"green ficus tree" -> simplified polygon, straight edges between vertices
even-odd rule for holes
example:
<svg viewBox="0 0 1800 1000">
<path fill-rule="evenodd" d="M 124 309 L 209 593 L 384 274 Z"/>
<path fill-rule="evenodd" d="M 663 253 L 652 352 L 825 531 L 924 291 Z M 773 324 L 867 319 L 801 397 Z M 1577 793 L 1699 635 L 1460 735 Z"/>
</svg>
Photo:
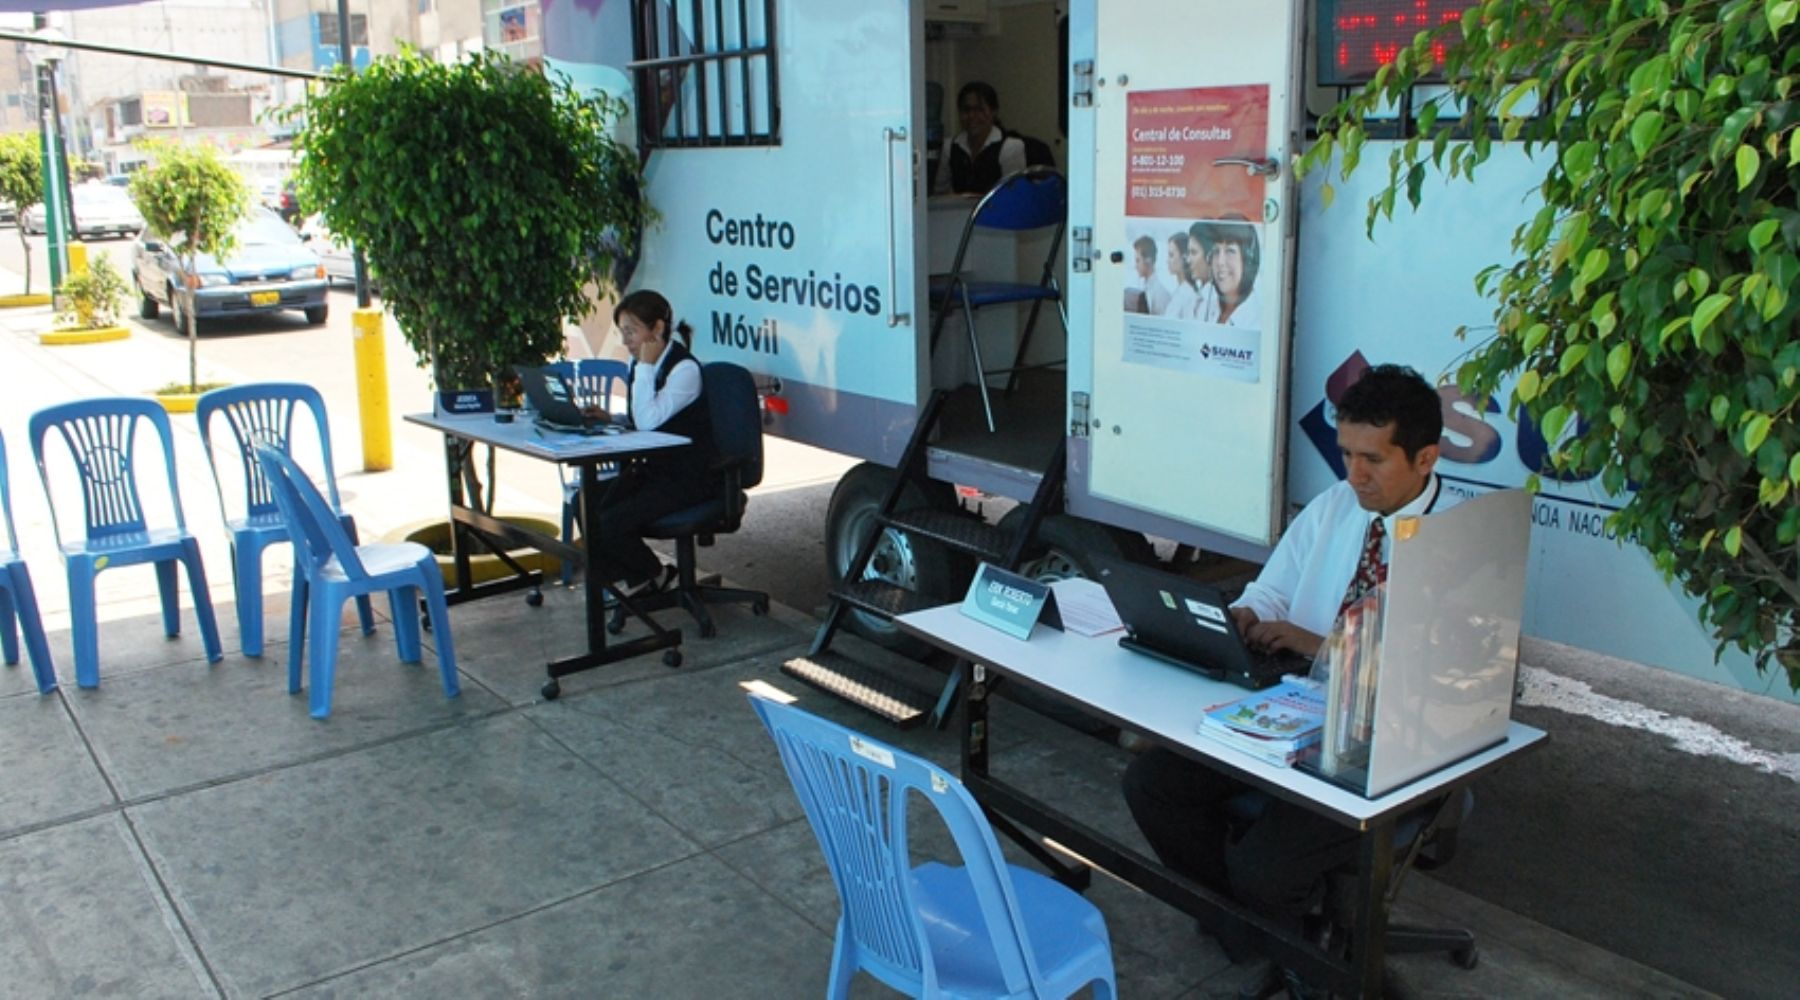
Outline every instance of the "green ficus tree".
<svg viewBox="0 0 1800 1000">
<path fill-rule="evenodd" d="M 1513 235 L 1514 261 L 1484 270 L 1476 286 L 1496 299 L 1497 333 L 1475 347 L 1457 374 L 1463 390 L 1483 397 L 1510 387 L 1510 405 L 1525 407 L 1553 444 L 1549 474 L 1597 475 L 1609 491 L 1630 496 L 1612 526 L 1650 551 L 1657 565 L 1696 598 L 1723 651 L 1734 646 L 1752 653 L 1760 671 L 1778 662 L 1800 690 L 1800 429 L 1795 420 L 1800 391 L 1800 212 L 1796 196 L 1800 162 L 1800 44 L 1794 24 L 1800 0 L 1484 0 L 1455 23 L 1427 33 L 1320 122 L 1320 141 L 1302 158 L 1301 169 L 1356 169 L 1370 117 L 1401 102 L 1422 75 L 1441 71 L 1449 93 L 1417 108 L 1416 132 L 1390 154 L 1387 186 L 1367 205 L 1370 230 L 1403 198 L 1417 206 L 1430 171 L 1471 179 L 1499 141 L 1519 141 L 1544 168 L 1540 210 Z M 1434 45 L 1445 54 L 1442 68 L 1430 63 Z"/>
<path fill-rule="evenodd" d="M 179 294 L 186 304 L 180 311 L 182 330 L 189 343 L 188 390 L 197 391 L 196 259 L 201 253 L 218 259 L 227 256 L 232 249 L 234 231 L 250 210 L 250 191 L 238 173 L 221 160 L 213 146 L 170 144 L 153 146 L 153 162 L 133 173 L 129 186 L 130 195 L 143 216 L 149 232 L 165 240 L 182 260 L 181 272 L 189 277 Z"/>
<path fill-rule="evenodd" d="M 440 64 L 408 48 L 357 73 L 342 69 L 287 115 L 302 122 L 293 144 L 300 157 L 295 174 L 300 200 L 322 216 L 327 228 L 361 248 L 371 269 L 380 273 L 383 297 L 412 349 L 440 389 L 491 387 L 516 363 L 536 364 L 561 352 L 564 320 L 584 316 L 613 291 L 615 267 L 651 215 L 642 198 L 637 152 L 612 138 L 610 129 L 626 110 L 621 100 L 581 95 L 568 84 L 492 51 L 456 64 Z M 480 507 L 480 489 L 467 462 L 461 464 L 462 481 Z"/>
<path fill-rule="evenodd" d="M 42 160 L 38 137 L 27 133 L 0 134 L 0 199 L 12 205 L 19 220 L 16 230 L 23 251 L 25 288 L 24 292 L 29 295 L 31 284 L 31 259 L 30 246 L 22 221 L 26 209 L 42 200 Z"/>
</svg>

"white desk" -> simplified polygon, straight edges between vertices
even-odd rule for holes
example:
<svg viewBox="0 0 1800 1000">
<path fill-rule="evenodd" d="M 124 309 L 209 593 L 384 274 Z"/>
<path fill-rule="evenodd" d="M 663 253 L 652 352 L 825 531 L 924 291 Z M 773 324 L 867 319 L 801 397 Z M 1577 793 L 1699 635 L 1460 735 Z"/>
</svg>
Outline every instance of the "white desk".
<svg viewBox="0 0 1800 1000">
<path fill-rule="evenodd" d="M 540 430 L 525 415 L 508 423 L 498 423 L 493 414 L 442 416 L 419 412 L 405 416 L 406 421 L 442 432 L 446 438 L 452 524 L 456 540 L 456 585 L 447 596 L 451 604 L 540 584 L 542 575 L 524 571 L 503 554 L 509 546 L 526 545 L 588 566 L 584 590 L 587 648 L 584 653 L 550 662 L 542 692 L 548 700 L 560 696 L 559 678 L 659 649 L 666 650 L 663 661 L 674 667 L 680 663 L 680 630 L 663 628 L 654 619 L 638 612 L 627 598 L 613 591 L 623 608 L 647 622 L 652 634 L 607 648 L 605 592 L 611 587 L 589 564 L 586 549 L 494 518 L 465 504 L 458 464 L 462 461 L 458 440 L 485 444 L 578 469 L 582 499 L 584 540 L 596 536 L 601 522 L 600 502 L 607 485 L 599 476 L 599 466 L 690 443 L 687 437 L 654 431 L 634 431 L 592 436 Z M 477 585 L 471 581 L 466 540 L 475 536 L 516 570 L 512 579 Z"/>
<path fill-rule="evenodd" d="M 965 616 L 955 604 L 902 615 L 897 622 L 903 630 L 971 662 L 963 687 L 966 719 L 963 746 L 964 779 L 983 806 L 1065 846 L 1113 874 L 1212 924 L 1235 920 L 1259 933 L 1270 957 L 1315 982 L 1329 982 L 1335 990 L 1369 996 L 1379 995 L 1387 912 L 1384 890 L 1392 869 L 1395 820 L 1460 787 L 1499 762 L 1546 739 L 1544 732 L 1513 721 L 1505 742 L 1371 800 L 1291 768 L 1276 767 L 1197 735 L 1204 708 L 1244 696 L 1247 691 L 1118 647 L 1116 633 L 1089 638 L 1037 625 L 1028 641 L 1015 639 Z M 1019 681 L 1053 698 L 1137 732 L 1174 751 L 1198 759 L 1273 794 L 1361 832 L 1358 927 L 1374 933 L 1357 934 L 1349 963 L 1294 938 L 1233 902 L 1212 893 L 987 773 L 987 752 L 991 734 L 986 707 L 992 673 Z"/>
</svg>

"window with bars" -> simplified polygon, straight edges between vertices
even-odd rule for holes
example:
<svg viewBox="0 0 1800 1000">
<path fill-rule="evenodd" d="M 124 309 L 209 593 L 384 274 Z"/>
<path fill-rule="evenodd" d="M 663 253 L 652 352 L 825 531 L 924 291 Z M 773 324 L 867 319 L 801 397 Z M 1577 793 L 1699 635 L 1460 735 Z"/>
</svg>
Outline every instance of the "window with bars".
<svg viewBox="0 0 1800 1000">
<path fill-rule="evenodd" d="M 639 138 L 646 147 L 698 147 L 779 145 L 779 108 L 775 46 L 775 0 L 638 0 L 633 24 L 635 60 L 632 64 Z"/>
</svg>

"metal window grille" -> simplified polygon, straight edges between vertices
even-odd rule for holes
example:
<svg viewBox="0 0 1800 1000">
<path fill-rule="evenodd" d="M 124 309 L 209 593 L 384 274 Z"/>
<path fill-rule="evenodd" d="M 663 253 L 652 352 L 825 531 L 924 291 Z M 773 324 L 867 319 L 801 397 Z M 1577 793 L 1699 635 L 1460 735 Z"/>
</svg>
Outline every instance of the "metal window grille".
<svg viewBox="0 0 1800 1000">
<path fill-rule="evenodd" d="M 639 138 L 645 147 L 699 147 L 779 145 L 779 108 L 775 37 L 775 0 L 639 0 L 633 22 L 635 60 L 632 64 Z"/>
</svg>

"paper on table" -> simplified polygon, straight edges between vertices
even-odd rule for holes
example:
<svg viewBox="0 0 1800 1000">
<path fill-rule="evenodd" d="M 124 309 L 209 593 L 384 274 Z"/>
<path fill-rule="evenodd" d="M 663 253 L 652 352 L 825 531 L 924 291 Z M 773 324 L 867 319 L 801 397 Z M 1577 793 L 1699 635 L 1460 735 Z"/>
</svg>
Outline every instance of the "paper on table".
<svg viewBox="0 0 1800 1000">
<path fill-rule="evenodd" d="M 1122 630 L 1124 626 L 1103 586 L 1092 580 L 1072 578 L 1055 582 L 1052 586 L 1056 596 L 1056 605 L 1065 630 L 1083 636 L 1092 636 Z"/>
</svg>

